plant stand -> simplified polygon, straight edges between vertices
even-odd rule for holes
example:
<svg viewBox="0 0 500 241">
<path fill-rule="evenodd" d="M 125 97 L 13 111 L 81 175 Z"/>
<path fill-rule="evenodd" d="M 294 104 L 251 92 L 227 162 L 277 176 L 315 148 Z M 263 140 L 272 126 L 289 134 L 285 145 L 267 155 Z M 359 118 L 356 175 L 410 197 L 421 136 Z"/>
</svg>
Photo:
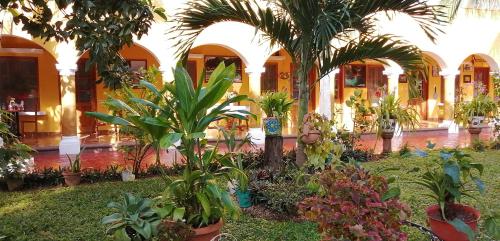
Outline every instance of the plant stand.
<svg viewBox="0 0 500 241">
<path fill-rule="evenodd" d="M 471 144 L 472 142 L 472 141 L 479 140 L 479 135 L 482 131 L 482 128 L 478 127 L 469 127 L 468 130 L 469 134 L 470 132 L 471 138 Z"/>
<path fill-rule="evenodd" d="M 392 139 L 394 135 L 394 132 L 382 132 L 383 147 L 382 154 L 388 154 L 392 152 Z"/>
<path fill-rule="evenodd" d="M 281 136 L 268 136 L 266 135 L 265 139 L 265 143 L 264 158 L 269 164 L 269 165 L 273 171 L 278 170 L 280 166 L 280 162 L 282 161 L 283 151 L 283 137 Z"/>
</svg>

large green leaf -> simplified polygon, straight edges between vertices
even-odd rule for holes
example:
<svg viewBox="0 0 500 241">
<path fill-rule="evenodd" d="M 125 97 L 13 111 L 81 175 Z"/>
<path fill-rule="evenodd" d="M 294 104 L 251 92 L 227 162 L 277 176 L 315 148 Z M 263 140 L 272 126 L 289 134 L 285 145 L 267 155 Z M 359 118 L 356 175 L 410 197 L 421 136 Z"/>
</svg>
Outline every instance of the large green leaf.
<svg viewBox="0 0 500 241">
<path fill-rule="evenodd" d="M 448 221 L 448 223 L 452 225 L 455 229 L 463 233 L 465 233 L 470 241 L 474 241 L 475 239 L 475 233 L 473 229 L 463 221 L 460 219 L 456 218 L 451 221 Z"/>
<path fill-rule="evenodd" d="M 161 138 L 160 142 L 160 146 L 163 148 L 167 148 L 171 146 L 175 143 L 179 141 L 181 139 L 182 135 L 181 133 L 168 133 Z"/>
<path fill-rule="evenodd" d="M 130 122 L 120 117 L 110 115 L 102 113 L 96 112 L 86 112 L 85 114 L 107 123 L 124 126 L 130 126 L 131 124 Z"/>
</svg>

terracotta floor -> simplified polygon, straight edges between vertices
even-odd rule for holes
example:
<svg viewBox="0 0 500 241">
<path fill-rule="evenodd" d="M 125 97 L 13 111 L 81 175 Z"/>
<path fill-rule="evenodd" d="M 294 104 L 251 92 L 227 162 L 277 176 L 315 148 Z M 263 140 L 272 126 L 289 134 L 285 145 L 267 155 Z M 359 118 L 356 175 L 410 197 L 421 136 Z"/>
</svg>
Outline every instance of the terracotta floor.
<svg viewBox="0 0 500 241">
<path fill-rule="evenodd" d="M 459 134 L 448 134 L 446 130 L 436 130 L 407 132 L 401 137 L 395 137 L 393 140 L 393 149 L 397 150 L 407 142 L 412 147 L 425 148 L 428 140 L 437 143 L 437 147 L 463 147 L 470 144 L 470 137 L 466 130 L 461 130 Z M 109 147 L 93 148 L 88 147 L 81 156 L 83 169 L 104 169 L 109 166 L 114 165 L 124 166 L 123 155 L 116 150 L 116 146 L 112 143 L 110 145 L 110 140 L 113 140 L 113 136 L 98 138 L 93 137 L 89 138 L 87 143 L 94 145 L 103 144 L 107 143 Z M 49 150 L 47 151 L 39 151 L 35 156 L 35 169 L 41 169 L 50 167 L 57 168 L 68 164 L 67 156 L 59 156 L 58 150 Z M 373 134 L 362 136 L 360 143 L 361 148 L 368 149 L 373 149 L 377 153 L 381 152 L 382 142 L 375 137 Z M 161 155 L 161 163 L 169 165 L 176 161 L 181 161 L 181 155 L 174 150 L 163 151 Z M 284 143 L 285 149 L 291 149 L 295 148 L 296 138 L 285 138 Z M 155 159 L 153 153 L 150 153 L 143 164 L 144 167 L 153 164 Z M 480 136 L 482 140 L 489 140 L 491 136 L 489 129 L 484 129 Z M 259 145 L 255 149 L 264 149 L 263 145 Z"/>
</svg>

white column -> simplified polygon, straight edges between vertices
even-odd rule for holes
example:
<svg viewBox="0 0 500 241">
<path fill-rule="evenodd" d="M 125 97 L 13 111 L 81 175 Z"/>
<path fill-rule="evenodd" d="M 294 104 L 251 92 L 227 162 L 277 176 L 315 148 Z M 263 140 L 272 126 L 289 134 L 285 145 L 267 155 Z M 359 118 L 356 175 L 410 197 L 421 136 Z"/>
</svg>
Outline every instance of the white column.
<svg viewBox="0 0 500 241">
<path fill-rule="evenodd" d="M 327 75 L 320 79 L 320 97 L 319 110 L 319 114 L 323 115 L 329 119 L 331 119 L 332 115 L 331 91 L 331 80 L 330 76 L 332 75 Z"/>
<path fill-rule="evenodd" d="M 454 115 L 455 97 L 456 99 L 455 93 L 456 89 L 455 82 L 456 75 L 458 75 L 461 73 L 459 71 L 451 69 L 445 69 L 441 71 L 441 75 L 444 77 L 445 85 L 445 117 L 444 124 L 448 126 L 448 133 L 459 133 L 459 127 L 454 121 Z"/>
<path fill-rule="evenodd" d="M 62 110 L 61 119 L 61 135 L 62 133 L 61 141 L 59 145 L 59 151 L 60 155 L 65 155 L 67 154 L 72 155 L 80 153 L 80 145 L 81 143 L 78 135 L 76 105 L 76 97 L 75 74 L 77 68 L 77 64 L 57 64 L 56 67 L 59 72 L 60 77 L 61 105 Z"/>
<path fill-rule="evenodd" d="M 387 68 L 382 73 L 388 77 L 388 92 L 390 93 L 394 93 L 395 97 L 399 97 L 399 76 L 404 73 L 403 69 L 401 67 L 397 66 L 392 66 Z"/>
<path fill-rule="evenodd" d="M 261 95 L 261 76 L 264 71 L 265 73 L 265 68 L 261 66 L 250 66 L 245 69 L 245 71 L 249 76 L 249 97 L 254 99 L 258 99 Z M 265 135 L 261 127 L 262 121 L 262 112 L 259 107 L 255 104 L 250 104 L 250 112 L 256 115 L 257 120 L 252 119 L 249 121 L 252 128 L 250 128 L 249 133 L 251 137 L 253 142 L 257 144 L 263 144 L 265 141 Z"/>
</svg>

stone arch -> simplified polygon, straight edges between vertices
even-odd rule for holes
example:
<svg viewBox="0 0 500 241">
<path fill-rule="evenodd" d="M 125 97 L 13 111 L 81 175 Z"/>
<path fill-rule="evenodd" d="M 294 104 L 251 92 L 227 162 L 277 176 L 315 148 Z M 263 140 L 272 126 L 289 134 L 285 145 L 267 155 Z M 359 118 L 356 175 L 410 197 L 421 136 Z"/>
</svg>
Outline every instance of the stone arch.
<svg viewBox="0 0 500 241">
<path fill-rule="evenodd" d="M 478 52 L 479 53 L 472 53 L 464 55 L 462 55 L 459 61 L 459 65 L 461 65 L 465 59 L 466 59 L 472 55 L 477 55 L 479 56 L 487 62 L 491 70 L 489 71 L 494 72 L 499 72 L 500 70 L 499 64 L 496 62 L 494 58 L 487 54 L 482 53 Z"/>
<path fill-rule="evenodd" d="M 11 39 L 15 41 L 17 41 L 22 45 L 27 47 L 28 48 L 33 48 L 42 49 L 48 53 L 49 53 L 51 57 L 55 60 L 57 60 L 57 56 L 56 51 L 57 43 L 55 42 L 44 42 L 41 40 L 25 38 L 27 37 L 15 34 L 1 34 L 0 37 L 0 41 L 5 41 L 5 39 Z M 5 44 L 0 44 L 1 48 L 6 48 Z M 11 48 L 15 48 L 17 47 L 13 47 Z"/>
<path fill-rule="evenodd" d="M 444 69 L 448 68 L 448 65 L 441 56 L 433 52 L 429 51 L 423 51 L 422 53 L 430 57 L 439 65 L 440 69 Z"/>
</svg>

